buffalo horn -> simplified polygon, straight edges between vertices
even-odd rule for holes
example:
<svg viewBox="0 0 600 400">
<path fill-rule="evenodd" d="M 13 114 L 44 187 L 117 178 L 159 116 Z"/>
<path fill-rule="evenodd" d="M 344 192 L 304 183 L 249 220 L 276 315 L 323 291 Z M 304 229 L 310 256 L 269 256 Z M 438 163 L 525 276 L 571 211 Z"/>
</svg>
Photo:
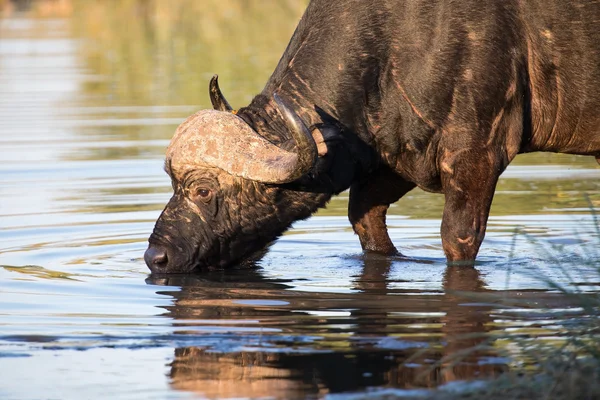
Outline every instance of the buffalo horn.
<svg viewBox="0 0 600 400">
<path fill-rule="evenodd" d="M 309 131 L 297 115 L 279 96 L 274 95 L 275 102 L 295 143 L 295 151 L 288 151 L 277 146 L 261 136 L 241 118 L 232 113 L 215 110 L 203 110 L 193 115 L 180 125 L 167 150 L 167 158 L 173 169 L 186 168 L 209 165 L 219 168 L 232 175 L 264 183 L 279 184 L 291 182 L 306 174 L 313 166 L 317 158 L 317 149 L 316 144 Z"/>
<path fill-rule="evenodd" d="M 209 93 L 211 102 L 215 110 L 222 111 L 231 112 L 233 109 L 227 101 L 223 95 L 219 87 L 218 80 L 218 75 L 216 74 L 210 79 L 209 89 Z"/>
<path fill-rule="evenodd" d="M 290 166 L 289 170 L 288 183 L 299 178 L 308 172 L 314 165 L 318 155 L 317 146 L 309 130 L 297 114 L 286 103 L 278 94 L 274 93 L 273 96 L 279 110 L 283 116 L 287 127 L 291 134 L 296 144 L 296 150 L 295 155 L 296 161 L 293 166 Z"/>
</svg>

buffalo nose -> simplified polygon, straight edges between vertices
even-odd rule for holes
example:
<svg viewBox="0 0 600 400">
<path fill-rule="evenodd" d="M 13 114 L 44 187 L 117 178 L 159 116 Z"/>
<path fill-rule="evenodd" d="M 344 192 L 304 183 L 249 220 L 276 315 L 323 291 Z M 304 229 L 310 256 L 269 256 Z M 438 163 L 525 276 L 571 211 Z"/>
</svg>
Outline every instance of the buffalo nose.
<svg viewBox="0 0 600 400">
<path fill-rule="evenodd" d="M 154 272 L 160 272 L 166 268 L 168 261 L 167 250 L 160 246 L 150 245 L 146 251 L 144 255 L 144 259 L 148 267 Z"/>
</svg>

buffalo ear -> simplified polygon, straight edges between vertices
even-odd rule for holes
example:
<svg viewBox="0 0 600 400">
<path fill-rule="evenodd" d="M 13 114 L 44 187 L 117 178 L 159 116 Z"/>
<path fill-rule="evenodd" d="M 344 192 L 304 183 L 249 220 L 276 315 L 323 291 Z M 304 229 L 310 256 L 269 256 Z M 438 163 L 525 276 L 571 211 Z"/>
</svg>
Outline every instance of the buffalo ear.
<svg viewBox="0 0 600 400">
<path fill-rule="evenodd" d="M 210 79 L 209 90 L 209 95 L 214 109 L 220 111 L 232 112 L 233 109 L 227 101 L 223 95 L 219 87 L 218 82 L 218 75 L 216 74 Z"/>
</svg>

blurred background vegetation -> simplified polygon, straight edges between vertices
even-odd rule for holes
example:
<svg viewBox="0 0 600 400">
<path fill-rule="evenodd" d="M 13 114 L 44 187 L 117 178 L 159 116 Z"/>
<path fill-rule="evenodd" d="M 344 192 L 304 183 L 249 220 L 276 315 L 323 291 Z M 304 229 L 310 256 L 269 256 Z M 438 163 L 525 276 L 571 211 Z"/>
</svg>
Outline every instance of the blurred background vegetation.
<svg viewBox="0 0 600 400">
<path fill-rule="evenodd" d="M 218 73 L 223 91 L 234 105 L 246 104 L 261 90 L 285 48 L 296 24 L 307 4 L 308 0 L 124 0 L 116 1 L 94 0 L 70 0 L 20 1 L 0 0 L 0 9 L 5 16 L 27 10 L 41 18 L 68 18 L 74 36 L 83 39 L 80 52 L 86 66 L 101 78 L 86 83 L 85 90 L 95 105 L 102 100 L 115 105 L 209 105 L 207 93 L 208 82 L 213 73 Z"/>
<path fill-rule="evenodd" d="M 89 87 L 89 91 L 102 96 L 110 94 L 120 103 L 164 104 L 177 105 L 199 104 L 207 105 L 207 84 L 212 74 L 217 73 L 221 76 L 223 90 L 234 104 L 247 103 L 262 87 L 275 66 L 291 35 L 294 25 L 290 20 L 294 16 L 299 19 L 305 6 L 305 1 L 293 0 L 169 0 L 123 0 L 107 5 L 107 1 L 74 0 L 73 8 L 75 15 L 73 28 L 78 36 L 94 39 L 90 46 L 82 49 L 89 65 L 103 76 L 110 77 L 109 82 L 100 82 Z"/>
</svg>

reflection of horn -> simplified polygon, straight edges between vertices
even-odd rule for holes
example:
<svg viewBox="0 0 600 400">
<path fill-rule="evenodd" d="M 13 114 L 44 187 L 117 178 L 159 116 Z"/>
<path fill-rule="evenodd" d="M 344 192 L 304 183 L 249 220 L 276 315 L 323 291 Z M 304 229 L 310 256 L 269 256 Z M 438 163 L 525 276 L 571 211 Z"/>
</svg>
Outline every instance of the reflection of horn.
<svg viewBox="0 0 600 400">
<path fill-rule="evenodd" d="M 277 184 L 292 182 L 308 172 L 312 168 L 317 157 L 317 147 L 309 131 L 297 115 L 275 94 L 275 101 L 296 144 L 296 151 L 287 151 L 266 140 L 242 119 L 231 113 L 214 110 L 202 110 L 191 116 L 179 126 L 167 150 L 167 158 L 175 168 L 179 166 L 210 165 L 221 169 L 233 175 L 260 182 Z"/>
<path fill-rule="evenodd" d="M 205 398 L 273 398 L 275 393 L 277 398 L 303 398 L 307 389 L 301 379 L 296 378 L 297 372 L 278 365 L 282 354 L 273 352 L 244 352 L 228 354 L 212 352 L 196 347 L 175 348 L 175 358 L 171 364 L 170 383 L 174 389 L 195 392 Z"/>
<path fill-rule="evenodd" d="M 219 75 L 215 74 L 210 81 L 209 88 L 209 93 L 210 99 L 214 109 L 220 111 L 225 111 L 229 112 L 233 110 L 233 109 L 227 101 L 223 95 L 219 87 L 218 80 L 218 76 Z"/>
</svg>

